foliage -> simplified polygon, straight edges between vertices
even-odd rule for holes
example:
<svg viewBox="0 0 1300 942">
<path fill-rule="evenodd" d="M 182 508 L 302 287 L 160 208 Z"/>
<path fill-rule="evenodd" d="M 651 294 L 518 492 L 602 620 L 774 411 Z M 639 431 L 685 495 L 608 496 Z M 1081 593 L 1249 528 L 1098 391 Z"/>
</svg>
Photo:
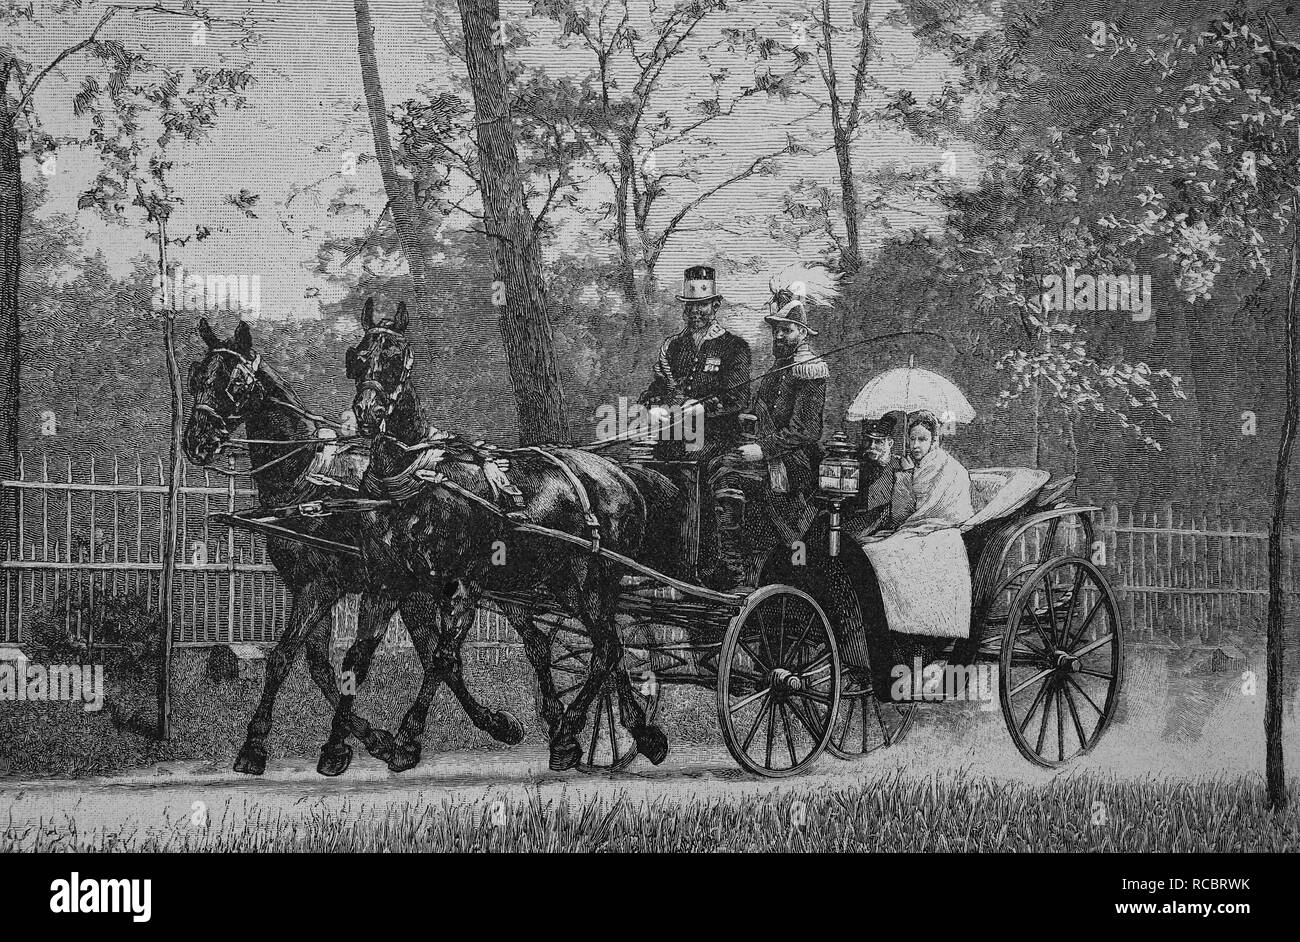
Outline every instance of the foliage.
<svg viewBox="0 0 1300 942">
<path fill-rule="evenodd" d="M 32 647 L 37 656 L 51 663 L 88 663 L 98 660 L 97 650 L 103 647 L 118 648 L 129 666 L 138 668 L 155 663 L 161 650 L 162 634 L 162 615 L 145 594 L 135 591 L 116 594 L 94 593 L 87 587 L 62 591 L 47 609 L 35 613 L 30 624 Z"/>
</svg>

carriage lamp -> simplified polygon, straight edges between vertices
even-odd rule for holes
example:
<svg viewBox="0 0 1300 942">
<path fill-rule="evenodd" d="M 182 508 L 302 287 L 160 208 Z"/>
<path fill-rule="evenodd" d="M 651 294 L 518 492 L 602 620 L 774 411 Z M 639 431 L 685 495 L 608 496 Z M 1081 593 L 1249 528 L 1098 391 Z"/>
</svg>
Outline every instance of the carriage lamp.
<svg viewBox="0 0 1300 942">
<path fill-rule="evenodd" d="M 843 502 L 857 495 L 859 491 L 860 463 L 856 457 L 854 447 L 842 431 L 836 433 L 831 440 L 823 445 L 823 457 L 819 466 L 819 490 L 831 505 L 828 552 L 831 557 L 838 556 L 841 525 L 840 509 Z"/>
</svg>

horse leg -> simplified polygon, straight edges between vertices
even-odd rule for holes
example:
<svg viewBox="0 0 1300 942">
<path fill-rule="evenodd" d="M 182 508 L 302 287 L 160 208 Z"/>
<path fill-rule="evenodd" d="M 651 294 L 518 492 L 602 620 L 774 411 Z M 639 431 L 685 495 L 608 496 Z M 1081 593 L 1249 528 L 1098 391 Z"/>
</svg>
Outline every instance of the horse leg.
<svg viewBox="0 0 1300 942">
<path fill-rule="evenodd" d="M 588 572 L 588 579 L 574 579 L 569 585 L 584 587 L 566 593 L 591 637 L 592 649 L 587 676 L 577 695 L 565 711 L 556 736 L 552 738 L 550 767 L 557 772 L 577 766 L 581 756 L 581 747 L 576 737 L 586 724 L 590 706 L 608 679 L 611 671 L 621 670 L 622 650 L 615 623 L 615 607 L 618 588 L 614 579 L 612 590 L 600 567 L 594 565 Z"/>
<path fill-rule="evenodd" d="M 265 680 L 261 698 L 247 729 L 246 739 L 234 764 L 235 771 L 258 776 L 264 772 L 267 759 L 265 740 L 271 729 L 274 706 L 278 693 L 310 631 L 325 615 L 341 595 L 336 587 L 324 581 L 312 581 L 294 595 L 289 618 L 285 629 L 267 659 Z"/>
<path fill-rule="evenodd" d="M 658 726 L 647 722 L 645 711 L 632 686 L 631 678 L 620 663 L 615 669 L 615 681 L 618 695 L 621 722 L 629 731 L 637 744 L 638 749 L 653 765 L 659 765 L 666 757 L 668 749 L 667 737 Z"/>
<path fill-rule="evenodd" d="M 331 660 L 331 635 L 328 618 L 321 618 L 307 640 L 307 661 L 311 675 L 332 709 L 337 709 L 339 695 L 338 682 Z M 392 735 L 385 730 L 374 727 L 354 711 L 349 718 L 350 733 L 361 741 L 371 756 L 386 762 L 390 760 L 393 754 L 394 742 Z"/>
<path fill-rule="evenodd" d="M 524 737 L 524 727 L 511 712 L 491 710 L 480 704 L 469 690 L 464 680 L 462 652 L 465 640 L 475 621 L 480 595 L 477 590 L 462 583 L 461 594 L 454 596 L 445 603 L 439 624 L 443 626 L 439 638 L 439 647 L 435 655 L 445 667 L 445 681 L 474 725 L 500 742 L 510 745 L 518 744 Z"/>
<path fill-rule="evenodd" d="M 404 771 L 418 763 L 430 704 L 439 682 L 446 682 L 475 726 L 502 742 L 513 745 L 523 739 L 523 726 L 509 712 L 488 710 L 475 699 L 464 683 L 460 650 L 474 619 L 477 600 L 468 598 L 439 604 L 431 595 L 422 594 L 405 600 L 402 607 L 403 621 L 410 626 L 413 639 L 418 631 L 421 639 L 417 642 L 425 672 L 419 693 L 403 720 L 398 734 L 394 758 L 389 764 L 392 771 Z"/>
<path fill-rule="evenodd" d="M 539 686 L 539 715 L 546 724 L 549 738 L 554 740 L 565 709 L 556 688 L 551 668 L 552 645 L 545 632 L 537 627 L 533 613 L 523 612 L 508 615 L 512 627 L 521 639 L 526 654 L 534 670 Z"/>
<path fill-rule="evenodd" d="M 340 691 L 334 714 L 330 737 L 322 748 L 317 770 L 321 775 L 336 776 L 347 770 L 352 758 L 352 750 L 347 741 L 350 731 L 350 719 L 356 694 L 365 680 L 372 664 L 374 654 L 397 607 L 397 601 L 390 596 L 367 593 L 361 596 L 356 639 L 343 659 Z"/>
</svg>

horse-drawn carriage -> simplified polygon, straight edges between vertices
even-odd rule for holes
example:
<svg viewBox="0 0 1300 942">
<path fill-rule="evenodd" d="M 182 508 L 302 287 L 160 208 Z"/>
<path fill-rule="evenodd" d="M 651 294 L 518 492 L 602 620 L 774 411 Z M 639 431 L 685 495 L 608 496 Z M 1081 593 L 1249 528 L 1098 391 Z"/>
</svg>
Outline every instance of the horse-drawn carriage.
<svg viewBox="0 0 1300 942">
<path fill-rule="evenodd" d="M 564 600 L 551 593 L 573 585 L 535 579 L 490 586 L 473 602 L 507 610 L 539 675 L 543 714 L 551 728 L 553 767 L 622 770 L 642 751 L 661 761 L 667 745 L 652 722 L 666 685 L 689 685 L 713 689 L 721 735 L 734 759 L 750 772 L 779 777 L 805 769 L 827 749 L 843 758 L 868 754 L 902 740 L 914 718 L 916 702 L 889 698 L 873 684 L 867 633 L 888 636 L 871 567 L 853 540 L 842 540 L 840 513 L 858 497 L 858 462 L 841 435 L 827 449 L 819 473 L 819 511 L 795 548 L 782 544 L 755 561 L 755 590 L 720 592 L 697 584 L 703 465 L 692 462 L 656 462 L 643 453 L 621 467 L 575 449 L 516 449 L 490 453 L 461 441 L 457 457 L 447 437 L 429 441 L 413 403 L 403 310 L 396 326 L 372 324 L 367 304 L 365 341 L 348 355 L 348 372 L 358 382 L 358 428 L 374 442 L 367 476 L 376 476 L 387 499 L 347 496 L 233 514 L 229 522 L 292 542 L 296 523 L 361 516 L 355 545 L 347 529 L 301 536 L 303 544 L 337 557 L 365 557 L 367 573 L 359 588 L 347 588 L 342 577 L 358 569 L 349 558 L 336 568 L 315 611 L 342 591 L 389 593 L 401 567 L 418 580 L 464 566 L 486 544 L 485 530 L 518 535 L 536 572 L 561 554 L 589 576 L 586 559 L 619 574 L 613 621 L 622 663 L 612 664 L 608 623 L 594 615 L 609 582 L 591 583 Z M 1002 712 L 1016 748 L 1035 764 L 1056 765 L 1093 748 L 1113 717 L 1122 678 L 1122 625 L 1116 600 L 1092 557 L 1094 507 L 1074 505 L 1065 497 L 1074 480 L 1051 481 L 1044 471 L 993 468 L 972 473 L 975 513 L 960 526 L 971 582 L 968 630 L 931 654 L 954 666 L 996 662 Z M 254 352 L 246 328 L 228 343 L 204 334 L 211 352 L 190 378 L 198 402 L 187 431 L 187 451 L 201 461 L 218 454 L 239 422 L 280 415 L 250 441 L 268 457 L 254 472 L 283 475 L 290 493 L 296 473 L 281 462 L 311 444 L 319 423 Z M 587 492 L 595 484 L 627 492 L 648 476 L 675 483 L 678 575 L 617 550 L 616 521 L 594 514 Z M 352 693 L 338 695 L 332 738 L 323 751 L 321 771 L 336 775 L 348 766 L 350 732 L 398 770 L 415 764 L 431 687 L 426 682 L 396 741 L 352 715 Z M 421 648 L 426 670 L 450 683 L 475 723 L 507 743 L 523 735 L 513 718 L 482 709 L 463 687 L 457 651 L 468 622 L 446 644 Z M 514 487 L 501 470 L 506 461 L 534 491 L 548 474 L 546 508 L 568 507 L 540 521 L 496 498 Z M 237 767 L 260 773 L 274 692 L 270 679 Z M 401 602 L 395 595 L 389 608 L 377 607 L 369 628 L 381 630 Z M 311 622 L 292 619 L 288 633 L 310 630 Z M 405 559 L 391 554 L 404 540 L 414 548 Z M 576 735 L 590 721 L 579 759 Z M 464 515 L 477 514 L 477 525 L 464 528 Z M 563 765 L 555 767 L 559 730 Z M 278 454 L 277 438 L 295 450 Z M 458 533 L 440 532 L 459 519 Z"/>
<path fill-rule="evenodd" d="M 759 562 L 759 587 L 743 595 L 722 593 L 655 573 L 627 579 L 619 601 L 624 667 L 649 716 L 655 715 L 665 686 L 687 685 L 714 689 L 720 731 L 731 755 L 747 770 L 766 776 L 787 776 L 805 769 L 826 750 L 843 759 L 863 756 L 900 742 L 914 721 L 917 702 L 891 702 L 876 696 L 862 638 L 861 611 L 877 607 L 855 597 L 871 581 L 853 577 L 866 560 L 845 563 L 845 556 L 860 552 L 837 533 L 840 505 L 855 496 L 851 487 L 819 493 L 823 508 L 796 553 L 781 545 Z M 1065 497 L 1074 480 L 1049 481 L 1048 473 L 1022 468 L 991 468 L 972 472 L 977 513 L 959 528 L 973 567 L 969 638 L 954 641 L 938 655 L 951 664 L 997 663 L 999 696 L 1007 727 L 1020 753 L 1038 765 L 1055 766 L 1093 748 L 1112 718 L 1122 678 L 1122 627 L 1119 608 L 1102 572 L 1090 560 L 1095 535 L 1089 514 L 1098 508 L 1074 504 Z M 583 770 L 612 771 L 629 767 L 637 750 L 617 719 L 618 693 L 611 679 L 597 698 Z M 585 672 L 592 645 L 582 628 L 554 609 L 540 616 L 553 645 L 552 670 L 567 697 Z M 823 467 L 822 482 L 855 480 L 839 457 L 833 469 Z M 682 529 L 698 540 L 698 521 L 688 519 Z"/>
</svg>

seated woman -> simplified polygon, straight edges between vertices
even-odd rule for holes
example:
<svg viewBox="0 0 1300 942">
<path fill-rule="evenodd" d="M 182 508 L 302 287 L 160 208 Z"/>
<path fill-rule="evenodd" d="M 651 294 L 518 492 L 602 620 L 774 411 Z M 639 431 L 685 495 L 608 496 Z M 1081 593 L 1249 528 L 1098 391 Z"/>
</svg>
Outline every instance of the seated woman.
<svg viewBox="0 0 1300 942">
<path fill-rule="evenodd" d="M 921 411 L 910 417 L 907 426 L 907 460 L 903 464 L 904 473 L 899 474 L 900 503 L 898 530 L 918 534 L 961 525 L 974 514 L 971 498 L 971 478 L 965 467 L 940 445 L 940 424 L 933 412 Z"/>
</svg>

